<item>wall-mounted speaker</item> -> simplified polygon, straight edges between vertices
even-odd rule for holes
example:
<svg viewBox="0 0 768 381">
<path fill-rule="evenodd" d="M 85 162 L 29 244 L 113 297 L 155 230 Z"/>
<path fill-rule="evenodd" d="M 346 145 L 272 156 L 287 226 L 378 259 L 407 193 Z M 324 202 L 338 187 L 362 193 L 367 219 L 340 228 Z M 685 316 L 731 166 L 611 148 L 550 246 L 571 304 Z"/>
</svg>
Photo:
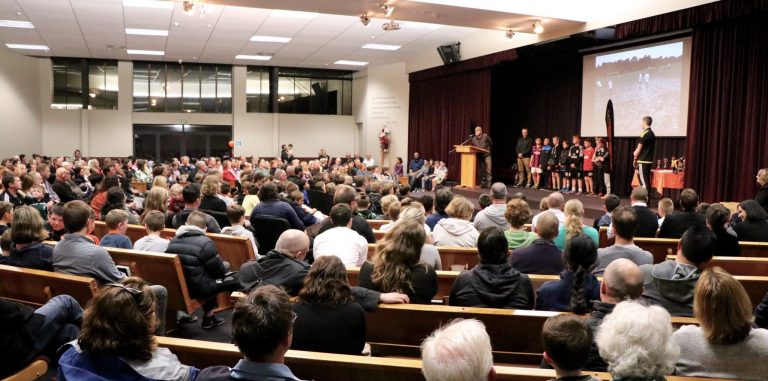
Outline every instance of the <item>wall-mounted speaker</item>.
<svg viewBox="0 0 768 381">
<path fill-rule="evenodd" d="M 438 47 L 437 50 L 444 64 L 451 64 L 460 61 L 461 58 L 460 53 L 460 42 L 449 42 L 451 43 L 446 43 Z"/>
</svg>

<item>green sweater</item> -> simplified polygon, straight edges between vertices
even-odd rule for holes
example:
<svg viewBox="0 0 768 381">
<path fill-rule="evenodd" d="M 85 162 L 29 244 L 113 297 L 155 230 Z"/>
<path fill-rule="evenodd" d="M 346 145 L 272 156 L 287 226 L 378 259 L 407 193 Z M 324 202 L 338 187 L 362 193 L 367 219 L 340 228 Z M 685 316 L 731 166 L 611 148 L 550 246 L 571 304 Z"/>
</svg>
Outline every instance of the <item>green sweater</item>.
<svg viewBox="0 0 768 381">
<path fill-rule="evenodd" d="M 508 246 L 510 250 L 529 246 L 532 242 L 538 238 L 537 234 L 532 232 L 522 231 L 516 231 L 506 230 L 505 235 L 508 241 Z"/>
</svg>

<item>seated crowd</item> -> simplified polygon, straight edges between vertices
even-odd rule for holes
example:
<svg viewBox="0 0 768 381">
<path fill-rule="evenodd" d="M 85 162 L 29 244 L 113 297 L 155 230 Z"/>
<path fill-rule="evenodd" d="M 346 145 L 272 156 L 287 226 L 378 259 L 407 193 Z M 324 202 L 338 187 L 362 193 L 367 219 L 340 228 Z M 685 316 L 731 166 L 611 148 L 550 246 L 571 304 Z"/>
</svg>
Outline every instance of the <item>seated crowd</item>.
<svg viewBox="0 0 768 381">
<path fill-rule="evenodd" d="M 5 248 L 0 264 L 92 277 L 102 288 L 83 311 L 75 300 L 63 294 L 36 309 L 0 297 L 4 324 L 3 345 L 15 349 L 13 355 L 0 360 L 0 376 L 7 376 L 40 355 L 58 362 L 58 379 L 148 379 L 167 380 L 298 379 L 283 362 L 288 349 L 359 355 L 366 352 L 366 312 L 376 311 L 380 303 L 431 304 L 438 293 L 438 273 L 443 267 L 438 247 L 476 247 L 480 264 L 458 274 L 446 302 L 453 306 L 570 312 L 547 319 L 541 334 L 543 345 L 542 367 L 552 368 L 564 380 L 592 380 L 582 370 L 609 371 L 614 379 L 656 380 L 671 374 L 722 378 L 765 379 L 768 367 L 750 357 L 768 354 L 768 312 L 768 295 L 754 311 L 744 287 L 723 269 L 707 265 L 713 256 L 739 256 L 739 241 L 768 241 L 768 213 L 756 199 L 740 202 L 734 215 L 722 204 L 701 205 L 695 191 L 686 188 L 679 197 L 680 212 L 670 211 L 669 201 L 661 200 L 658 214 L 649 209 L 647 189 L 635 188 L 626 207 L 614 196 L 605 197 L 605 214 L 591 226 L 584 225 L 584 204 L 555 192 L 545 198 L 540 212 L 534 216 L 524 194 L 508 195 L 505 184 L 492 184 L 486 206 L 476 213 L 472 202 L 439 185 L 448 173 L 443 162 L 422 161 L 416 154 L 406 169 L 399 158 L 399 175 L 408 175 L 411 185 L 401 186 L 369 157 L 323 158 L 311 161 L 237 158 L 191 160 L 187 157 L 152 166 L 145 160 L 122 160 L 12 159 L 1 170 L 0 228 Z M 177 254 L 191 298 L 201 301 L 203 329 L 213 329 L 225 322 L 214 314 L 218 294 L 241 290 L 248 294 L 236 304 L 232 316 L 232 339 L 245 358 L 233 367 L 196 368 L 182 363 L 169 350 L 157 347 L 155 335 L 165 335 L 166 312 L 175 314 L 179 323 L 195 322 L 196 316 L 168 310 L 167 288 L 121 273 L 106 247 Z M 422 344 L 422 371 L 427 380 L 492 380 L 495 376 L 489 333 L 479 320 L 456 320 L 432 333 Z M 235 270 L 220 255 L 210 233 L 247 237 L 256 257 Z M 675 258 L 654 265 L 653 255 L 634 244 L 635 237 L 679 238 Z M 695 317 L 700 325 L 672 329 L 671 316 Z M 147 235 L 134 242 L 126 235 L 129 224 L 143 224 Z M 534 290 L 529 274 L 559 275 Z M 614 245 L 600 248 L 598 230 L 606 225 Z M 279 228 L 270 247 L 261 239 L 265 231 Z M 103 220 L 107 230 L 101 238 L 94 235 L 96 220 Z M 410 195 L 410 189 L 433 189 L 433 194 Z M 369 219 L 389 220 L 377 230 L 372 228 Z M 347 274 L 357 270 L 358 285 L 350 285 Z M 160 235 L 164 228 L 176 229 L 169 240 Z M 376 243 L 375 253 L 369 261 L 369 243 Z M 147 192 L 136 189 L 136 182 L 147 183 Z M 374 230 L 383 235 L 377 242 Z"/>
</svg>

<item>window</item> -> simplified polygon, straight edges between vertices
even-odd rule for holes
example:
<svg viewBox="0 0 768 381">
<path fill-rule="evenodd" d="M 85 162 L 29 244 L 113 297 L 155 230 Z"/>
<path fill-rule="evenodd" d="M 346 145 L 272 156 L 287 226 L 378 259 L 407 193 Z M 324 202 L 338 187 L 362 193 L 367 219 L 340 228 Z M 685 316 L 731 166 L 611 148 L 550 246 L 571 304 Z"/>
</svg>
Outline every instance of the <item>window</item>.
<svg viewBox="0 0 768 381">
<path fill-rule="evenodd" d="M 191 112 L 214 113 L 232 113 L 232 66 L 226 65 L 183 64 L 155 62 L 134 62 L 134 112 Z"/>
<path fill-rule="evenodd" d="M 273 112 L 273 104 L 277 107 L 276 111 L 280 113 L 343 115 L 352 115 L 352 72 L 346 71 L 284 68 L 273 69 L 255 66 L 248 68 L 246 91 L 248 112 Z M 277 90 L 276 95 L 271 92 Z"/>
<path fill-rule="evenodd" d="M 255 112 L 266 113 L 271 111 L 270 102 L 270 83 L 269 79 L 270 73 L 269 69 L 260 67 L 248 67 L 247 73 L 246 94 L 247 112 Z"/>
<path fill-rule="evenodd" d="M 232 152 L 228 142 L 232 139 L 232 126 L 191 125 L 187 124 L 173 125 L 133 125 L 134 139 L 134 156 L 138 158 L 150 159 L 160 162 L 187 155 L 192 157 L 225 156 L 231 156 Z"/>
<path fill-rule="evenodd" d="M 105 60 L 94 60 L 71 58 L 52 58 L 53 80 L 53 98 L 51 104 L 52 109 L 95 109 L 116 110 L 118 106 L 118 70 L 117 61 Z"/>
</svg>

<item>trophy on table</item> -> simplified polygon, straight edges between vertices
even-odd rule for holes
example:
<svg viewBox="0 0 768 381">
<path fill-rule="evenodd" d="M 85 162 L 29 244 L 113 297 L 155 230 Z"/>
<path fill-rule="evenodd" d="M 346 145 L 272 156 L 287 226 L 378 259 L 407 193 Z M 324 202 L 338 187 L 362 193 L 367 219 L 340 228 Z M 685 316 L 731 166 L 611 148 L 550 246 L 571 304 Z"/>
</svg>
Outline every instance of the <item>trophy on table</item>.
<svg viewBox="0 0 768 381">
<path fill-rule="evenodd" d="M 663 161 L 663 167 L 664 169 L 668 169 L 669 168 L 668 166 L 669 162 L 668 164 L 668 158 L 664 158 Z"/>
</svg>

